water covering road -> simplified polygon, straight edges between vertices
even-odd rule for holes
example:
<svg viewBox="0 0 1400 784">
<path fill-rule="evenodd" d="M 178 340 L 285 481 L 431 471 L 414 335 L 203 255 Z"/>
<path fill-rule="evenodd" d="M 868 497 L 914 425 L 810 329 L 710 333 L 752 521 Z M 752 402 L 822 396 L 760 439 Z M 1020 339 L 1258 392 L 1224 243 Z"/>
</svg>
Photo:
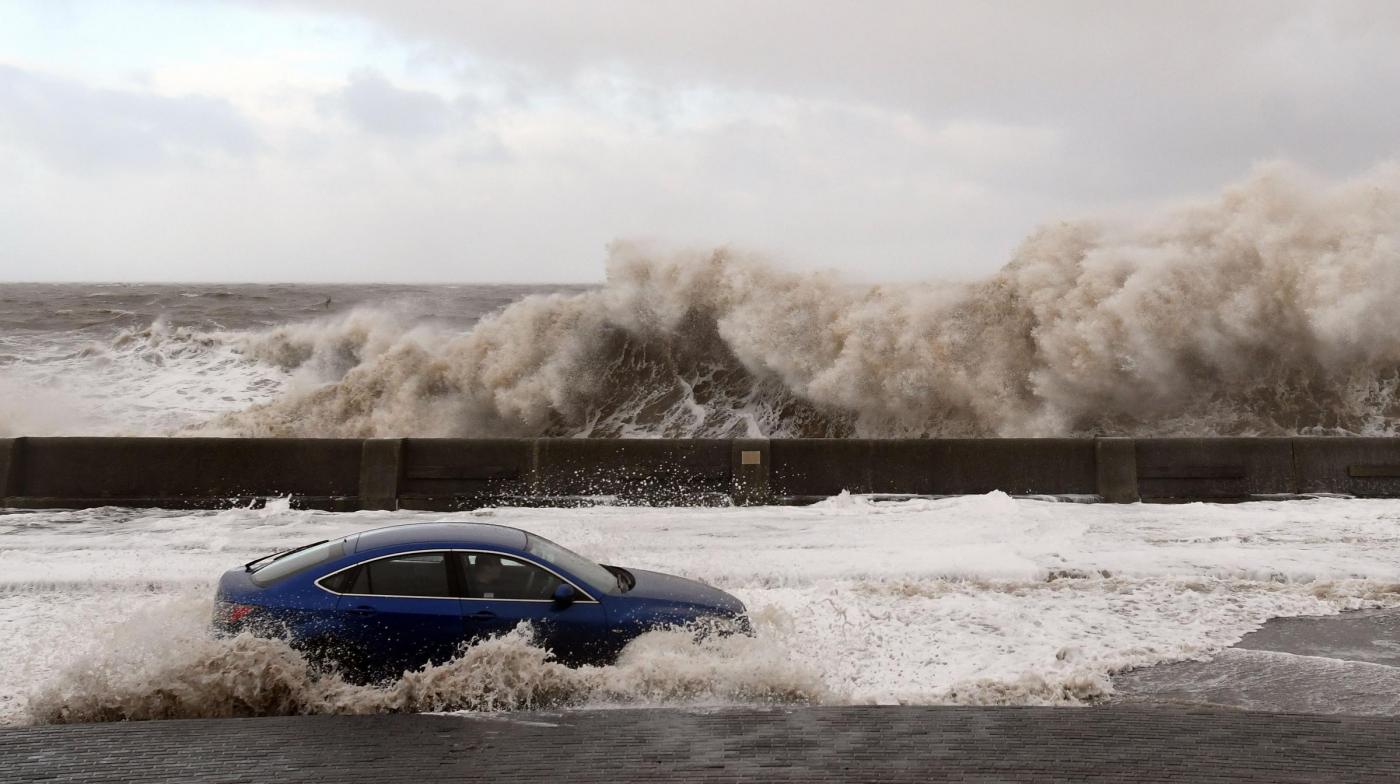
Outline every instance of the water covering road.
<svg viewBox="0 0 1400 784">
<path fill-rule="evenodd" d="M 1135 667 L 1213 656 L 1271 619 L 1400 605 L 1400 501 L 1326 499 L 1232 505 L 1110 506 L 1016 499 L 994 495 L 884 503 L 844 495 L 807 508 L 656 509 L 652 508 L 505 509 L 448 515 L 405 512 L 340 514 L 291 510 L 284 504 L 216 512 L 111 509 L 6 513 L 0 521 L 0 715 L 7 724 L 123 718 L 624 705 L 913 704 L 1076 704 L 1112 698 L 1112 674 Z M 214 641 L 206 633 L 212 583 L 223 570 L 269 551 L 389 523 L 428 519 L 486 520 L 529 528 L 604 562 L 671 572 L 709 582 L 742 598 L 754 613 L 758 636 L 697 644 L 685 633 L 657 633 L 637 641 L 616 666 L 575 672 L 555 665 L 522 632 L 466 652 L 461 659 L 383 689 L 365 690 L 312 674 L 286 646 L 255 640 Z M 1257 655 L 1252 668 L 1295 667 Z"/>
</svg>

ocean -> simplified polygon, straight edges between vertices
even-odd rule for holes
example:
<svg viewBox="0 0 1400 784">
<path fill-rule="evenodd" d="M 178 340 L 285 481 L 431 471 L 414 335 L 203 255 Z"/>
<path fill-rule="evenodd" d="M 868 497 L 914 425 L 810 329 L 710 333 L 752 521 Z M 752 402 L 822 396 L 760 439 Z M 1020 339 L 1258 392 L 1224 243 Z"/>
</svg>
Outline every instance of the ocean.
<svg viewBox="0 0 1400 784">
<path fill-rule="evenodd" d="M 820 271 L 792 271 L 736 249 L 660 253 L 644 245 L 616 243 L 609 250 L 605 280 L 594 286 L 66 285 L 0 284 L 0 434 L 104 434 L 288 436 L 831 437 L 1052 436 L 1392 435 L 1400 419 L 1400 189 L 1391 170 L 1328 186 L 1265 173 L 1209 201 L 1127 223 L 1076 220 L 1033 232 L 1000 270 L 979 280 L 883 284 Z"/>
<path fill-rule="evenodd" d="M 445 335 L 466 332 L 480 319 L 526 296 L 584 291 L 580 286 L 470 285 L 225 285 L 0 283 L 0 435 L 171 435 L 208 428 L 218 416 L 274 400 L 337 352 L 348 363 L 365 347 L 354 345 L 376 327 L 402 334 L 417 329 Z M 280 361 L 257 352 L 261 341 L 273 341 L 290 329 L 327 330 L 326 340 L 314 362 Z"/>
</svg>

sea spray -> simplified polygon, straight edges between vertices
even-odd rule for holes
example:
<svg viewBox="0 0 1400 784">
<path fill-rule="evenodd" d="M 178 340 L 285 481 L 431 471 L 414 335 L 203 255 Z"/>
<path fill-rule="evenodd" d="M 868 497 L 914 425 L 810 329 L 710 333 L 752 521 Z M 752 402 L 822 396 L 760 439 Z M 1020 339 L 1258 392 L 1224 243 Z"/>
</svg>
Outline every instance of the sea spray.
<svg viewBox="0 0 1400 784">
<path fill-rule="evenodd" d="M 321 383 L 300 386 L 265 404 L 216 419 L 209 430 L 241 435 L 360 436 L 947 436 L 1388 434 L 1400 423 L 1400 308 L 1400 169 L 1389 166 L 1342 184 L 1324 184 L 1286 167 L 1273 165 L 1210 201 L 1130 224 L 1079 222 L 1046 227 L 1029 238 L 1003 270 L 983 282 L 861 286 L 827 274 L 785 272 L 736 250 L 662 254 L 632 243 L 612 246 L 606 286 L 579 294 L 526 297 L 461 334 L 404 327 L 369 313 L 243 337 L 244 355 L 285 368 L 313 367 Z"/>
</svg>

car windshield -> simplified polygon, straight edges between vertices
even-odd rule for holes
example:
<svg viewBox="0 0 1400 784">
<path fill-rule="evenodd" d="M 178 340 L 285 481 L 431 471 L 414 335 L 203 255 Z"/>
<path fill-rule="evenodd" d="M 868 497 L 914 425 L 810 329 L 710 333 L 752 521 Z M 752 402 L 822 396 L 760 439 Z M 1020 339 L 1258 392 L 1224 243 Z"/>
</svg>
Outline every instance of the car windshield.
<svg viewBox="0 0 1400 784">
<path fill-rule="evenodd" d="M 617 576 L 598 564 L 553 542 L 535 535 L 527 533 L 526 551 L 571 573 L 587 582 L 592 586 L 613 593 L 621 592 Z"/>
</svg>

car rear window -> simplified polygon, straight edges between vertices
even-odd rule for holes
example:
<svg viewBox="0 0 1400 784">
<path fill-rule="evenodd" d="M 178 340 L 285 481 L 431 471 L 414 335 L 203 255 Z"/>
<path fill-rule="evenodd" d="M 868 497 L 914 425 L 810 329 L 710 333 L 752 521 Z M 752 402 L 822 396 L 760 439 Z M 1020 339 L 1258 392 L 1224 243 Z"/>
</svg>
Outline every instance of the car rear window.
<svg viewBox="0 0 1400 784">
<path fill-rule="evenodd" d="M 361 565 L 355 569 L 355 577 L 345 592 L 351 594 L 408 597 L 441 598 L 452 596 L 447 568 L 445 553 L 412 553 L 375 560 Z"/>
<path fill-rule="evenodd" d="M 265 586 L 318 565 L 342 556 L 344 552 L 344 539 L 320 543 L 270 560 L 265 560 L 263 565 L 252 572 L 251 579 L 256 585 Z"/>
</svg>

